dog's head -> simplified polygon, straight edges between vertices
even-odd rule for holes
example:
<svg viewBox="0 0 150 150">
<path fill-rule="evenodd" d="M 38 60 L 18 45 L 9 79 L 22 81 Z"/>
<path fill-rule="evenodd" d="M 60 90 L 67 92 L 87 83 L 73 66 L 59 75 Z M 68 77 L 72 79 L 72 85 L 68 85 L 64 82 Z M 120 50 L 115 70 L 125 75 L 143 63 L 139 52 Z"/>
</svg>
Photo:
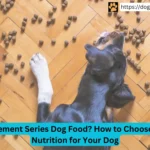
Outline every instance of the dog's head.
<svg viewBox="0 0 150 150">
<path fill-rule="evenodd" d="M 129 102 L 129 101 L 134 100 L 134 96 L 132 94 L 130 90 L 124 83 L 124 78 L 126 71 L 126 59 L 123 53 L 124 35 L 123 33 L 115 32 L 111 32 L 113 33 L 108 33 L 104 36 L 99 38 L 96 44 L 96 46 L 88 45 L 90 44 L 85 45 L 86 51 L 87 49 L 86 59 L 88 60 L 89 64 L 89 68 L 91 75 L 92 75 L 100 82 L 104 82 L 108 84 L 111 88 L 112 96 L 108 98 L 107 105 L 111 107 L 120 108 L 122 107 Z"/>
</svg>

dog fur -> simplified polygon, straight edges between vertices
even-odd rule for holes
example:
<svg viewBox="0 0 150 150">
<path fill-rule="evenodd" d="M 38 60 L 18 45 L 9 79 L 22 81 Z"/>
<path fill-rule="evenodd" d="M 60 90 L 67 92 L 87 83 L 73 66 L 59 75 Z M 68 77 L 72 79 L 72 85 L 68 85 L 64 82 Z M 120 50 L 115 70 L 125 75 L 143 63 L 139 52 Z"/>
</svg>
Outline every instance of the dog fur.
<svg viewBox="0 0 150 150">
<path fill-rule="evenodd" d="M 98 46 L 97 47 L 88 44 L 84 47 L 87 51 L 86 58 L 88 62 L 85 73 L 82 77 L 78 90 L 78 93 L 73 103 L 69 105 L 65 104 L 59 105 L 53 112 L 49 112 L 49 106 L 50 106 L 53 93 L 52 85 L 49 78 L 49 74 L 48 70 L 47 63 L 44 57 L 39 54 L 34 55 L 31 60 L 30 65 L 31 63 L 31 68 L 34 74 L 37 79 L 39 92 L 38 97 L 38 104 L 37 121 L 40 122 L 60 122 L 58 123 L 65 122 L 69 123 L 72 122 L 101 122 L 99 123 L 106 122 L 113 122 L 113 116 L 112 109 L 108 108 L 109 107 L 117 108 L 121 108 L 129 102 L 134 100 L 135 98 L 129 88 L 124 82 L 124 78 L 126 71 L 126 59 L 122 52 L 124 40 L 123 34 L 119 34 L 118 38 L 112 39 L 112 43 L 105 46 L 101 46 L 102 36 L 98 41 Z M 53 150 L 57 149 L 64 150 L 109 150 L 111 147 L 45 147 L 44 150 Z M 99 46 L 104 48 L 100 50 L 98 47 Z M 109 109 L 109 114 L 107 113 Z"/>
</svg>

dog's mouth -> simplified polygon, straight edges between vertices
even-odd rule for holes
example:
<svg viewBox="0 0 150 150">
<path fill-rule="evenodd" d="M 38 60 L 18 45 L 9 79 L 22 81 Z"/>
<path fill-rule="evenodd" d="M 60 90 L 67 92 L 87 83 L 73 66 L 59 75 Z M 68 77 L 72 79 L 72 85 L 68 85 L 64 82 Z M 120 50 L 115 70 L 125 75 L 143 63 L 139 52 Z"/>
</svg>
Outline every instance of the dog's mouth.
<svg viewBox="0 0 150 150">
<path fill-rule="evenodd" d="M 103 50 L 109 45 L 114 45 L 120 49 L 122 49 L 124 41 L 124 34 L 121 32 L 114 31 L 112 32 L 103 32 L 100 37 L 96 43 L 96 45 L 95 45 L 98 49 Z"/>
</svg>

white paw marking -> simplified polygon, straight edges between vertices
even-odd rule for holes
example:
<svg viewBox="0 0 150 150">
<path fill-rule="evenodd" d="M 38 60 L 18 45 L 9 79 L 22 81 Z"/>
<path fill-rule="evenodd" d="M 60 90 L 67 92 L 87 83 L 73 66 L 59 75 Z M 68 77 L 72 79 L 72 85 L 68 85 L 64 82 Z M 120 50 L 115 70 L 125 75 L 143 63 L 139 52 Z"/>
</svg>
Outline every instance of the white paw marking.
<svg viewBox="0 0 150 150">
<path fill-rule="evenodd" d="M 53 90 L 51 82 L 49 78 L 49 72 L 48 65 L 46 60 L 41 54 L 37 53 L 38 54 L 34 54 L 31 59 L 30 62 L 31 69 L 37 80 L 38 86 L 38 103 L 46 102 L 47 103 L 51 103 L 52 96 L 53 94 Z"/>
</svg>

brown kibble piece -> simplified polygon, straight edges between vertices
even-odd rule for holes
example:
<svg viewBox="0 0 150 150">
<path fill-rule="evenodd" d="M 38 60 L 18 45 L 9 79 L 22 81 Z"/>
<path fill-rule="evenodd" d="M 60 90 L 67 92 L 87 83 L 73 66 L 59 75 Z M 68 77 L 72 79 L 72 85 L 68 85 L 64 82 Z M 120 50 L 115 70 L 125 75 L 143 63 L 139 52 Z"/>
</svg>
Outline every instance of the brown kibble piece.
<svg viewBox="0 0 150 150">
<path fill-rule="evenodd" d="M 10 63 L 8 66 L 9 69 L 13 69 L 14 65 L 13 63 Z"/>
<path fill-rule="evenodd" d="M 22 25 L 21 30 L 22 33 L 25 32 L 25 27 L 23 26 Z"/>
<path fill-rule="evenodd" d="M 76 36 L 73 36 L 72 40 L 74 43 L 77 39 Z"/>
<path fill-rule="evenodd" d="M 41 17 L 40 18 L 39 16 L 38 21 L 40 24 L 43 20 L 43 18 Z"/>
<path fill-rule="evenodd" d="M 0 74 L 0 80 L 2 78 L 2 74 Z"/>
<path fill-rule="evenodd" d="M 4 32 L 2 32 L 1 39 L 4 40 L 6 36 L 6 33 Z"/>
<path fill-rule="evenodd" d="M 47 20 L 47 25 L 48 27 L 51 23 L 51 20 Z"/>
<path fill-rule="evenodd" d="M 127 59 L 127 60 L 130 64 L 131 61 L 131 57 L 128 56 Z"/>
<path fill-rule="evenodd" d="M 71 25 L 71 21 L 69 20 L 67 20 L 67 24 L 70 26 Z"/>
<path fill-rule="evenodd" d="M 15 30 L 12 31 L 12 36 L 16 36 L 17 35 L 17 31 Z"/>
<path fill-rule="evenodd" d="M 129 34 L 129 39 L 132 39 L 133 37 L 133 35 L 131 34 Z"/>
<path fill-rule="evenodd" d="M 2 99 L 0 99 L 0 105 L 2 103 Z"/>
<path fill-rule="evenodd" d="M 17 58 L 19 61 L 22 57 L 22 55 L 20 54 L 19 55 L 18 53 Z"/>
<path fill-rule="evenodd" d="M 39 46 L 43 46 L 44 42 L 45 41 L 41 40 L 39 42 Z"/>
<path fill-rule="evenodd" d="M 145 82 L 145 88 L 149 88 L 150 84 L 150 82 Z"/>
<path fill-rule="evenodd" d="M 53 6 L 53 10 L 54 12 L 58 9 L 57 8 L 56 6 Z"/>
<path fill-rule="evenodd" d="M 136 67 L 137 71 L 137 72 L 141 71 L 141 67 L 139 66 Z"/>
<path fill-rule="evenodd" d="M 119 28 L 120 24 L 120 23 L 117 22 L 115 25 L 115 28 Z"/>
<path fill-rule="evenodd" d="M 64 2 L 65 6 L 69 5 L 68 4 L 68 1 L 66 0 Z"/>
<path fill-rule="evenodd" d="M 18 73 L 18 69 L 16 67 L 14 70 L 14 74 L 17 74 Z"/>
<path fill-rule="evenodd" d="M 138 46 L 141 42 L 141 40 L 139 39 L 137 39 L 136 43 Z"/>
<path fill-rule="evenodd" d="M 131 54 L 131 50 L 127 50 L 126 52 L 128 56 L 129 55 Z"/>
<path fill-rule="evenodd" d="M 53 16 L 53 12 L 51 11 L 50 10 L 48 14 L 50 17 Z"/>
<path fill-rule="evenodd" d="M 25 17 L 24 16 L 23 21 L 27 22 L 28 19 Z"/>
<path fill-rule="evenodd" d="M 9 41 L 7 39 L 4 43 L 6 48 L 7 47 L 9 46 Z"/>
<path fill-rule="evenodd" d="M 21 66 L 20 64 L 21 68 L 24 68 L 25 64 L 24 62 L 21 62 Z"/>
<path fill-rule="evenodd" d="M 31 20 L 32 23 L 35 23 L 37 19 L 33 17 Z"/>
<path fill-rule="evenodd" d="M 16 41 L 16 36 L 13 36 L 12 39 L 12 43 L 15 43 Z"/>
<path fill-rule="evenodd" d="M 56 20 L 55 18 L 52 18 L 51 21 L 52 24 L 54 24 Z"/>
<path fill-rule="evenodd" d="M 142 37 L 141 40 L 142 44 L 145 40 L 145 37 Z"/>
<path fill-rule="evenodd" d="M 14 135 L 14 138 L 17 139 L 18 137 L 18 135 Z"/>
<path fill-rule="evenodd" d="M 72 16 L 68 16 L 68 20 L 72 20 Z"/>
<path fill-rule="evenodd" d="M 136 40 L 136 38 L 134 36 L 132 39 L 132 44 L 135 44 Z"/>
<path fill-rule="evenodd" d="M 139 16 L 137 16 L 137 20 L 136 18 L 137 22 L 139 22 L 141 21 L 141 17 Z"/>
<path fill-rule="evenodd" d="M 130 32 L 128 33 L 133 35 L 135 33 L 133 29 L 129 31 Z"/>
<path fill-rule="evenodd" d="M 147 95 L 150 95 L 150 90 L 149 88 L 146 92 Z M 149 146 L 149 148 L 150 148 L 150 147 Z"/>
<path fill-rule="evenodd" d="M 7 57 L 7 54 L 3 54 L 2 58 L 4 61 Z"/>
<path fill-rule="evenodd" d="M 34 18 L 37 20 L 38 19 L 38 15 L 36 14 L 34 14 Z"/>
<path fill-rule="evenodd" d="M 137 52 L 136 55 L 137 58 L 140 58 L 141 57 L 141 53 L 139 52 Z"/>
<path fill-rule="evenodd" d="M 67 25 L 66 23 L 64 26 L 64 29 L 68 29 L 69 27 L 68 23 Z"/>
<path fill-rule="evenodd" d="M 31 89 L 35 84 L 34 81 L 32 81 L 30 85 Z"/>
<path fill-rule="evenodd" d="M 21 82 L 24 81 L 25 77 L 22 75 L 21 74 L 20 79 Z"/>
<path fill-rule="evenodd" d="M 129 40 L 129 36 L 126 36 L 125 39 L 126 42 L 130 41 Z"/>
<path fill-rule="evenodd" d="M 21 23 L 23 24 L 21 25 L 25 27 L 27 22 L 25 21 L 24 21 Z"/>
<path fill-rule="evenodd" d="M 69 42 L 67 41 L 64 42 L 65 47 L 67 47 L 69 44 Z"/>
<path fill-rule="evenodd" d="M 118 20 L 120 23 L 123 23 L 124 20 L 121 18 Z"/>
<path fill-rule="evenodd" d="M 9 71 L 9 68 L 7 67 L 5 67 L 4 72 L 6 75 Z"/>
<path fill-rule="evenodd" d="M 8 37 L 9 42 L 10 40 L 11 42 L 12 37 L 10 34 Z"/>
<path fill-rule="evenodd" d="M 120 14 L 117 14 L 117 18 L 118 20 L 122 17 L 121 16 Z"/>
<path fill-rule="evenodd" d="M 112 16 L 112 12 L 108 12 L 108 15 L 109 17 Z"/>
<path fill-rule="evenodd" d="M 73 16 L 73 21 L 77 21 L 77 16 Z"/>
<path fill-rule="evenodd" d="M 51 42 L 52 45 L 55 45 L 56 44 L 56 40 L 54 39 L 52 39 Z"/>
</svg>

